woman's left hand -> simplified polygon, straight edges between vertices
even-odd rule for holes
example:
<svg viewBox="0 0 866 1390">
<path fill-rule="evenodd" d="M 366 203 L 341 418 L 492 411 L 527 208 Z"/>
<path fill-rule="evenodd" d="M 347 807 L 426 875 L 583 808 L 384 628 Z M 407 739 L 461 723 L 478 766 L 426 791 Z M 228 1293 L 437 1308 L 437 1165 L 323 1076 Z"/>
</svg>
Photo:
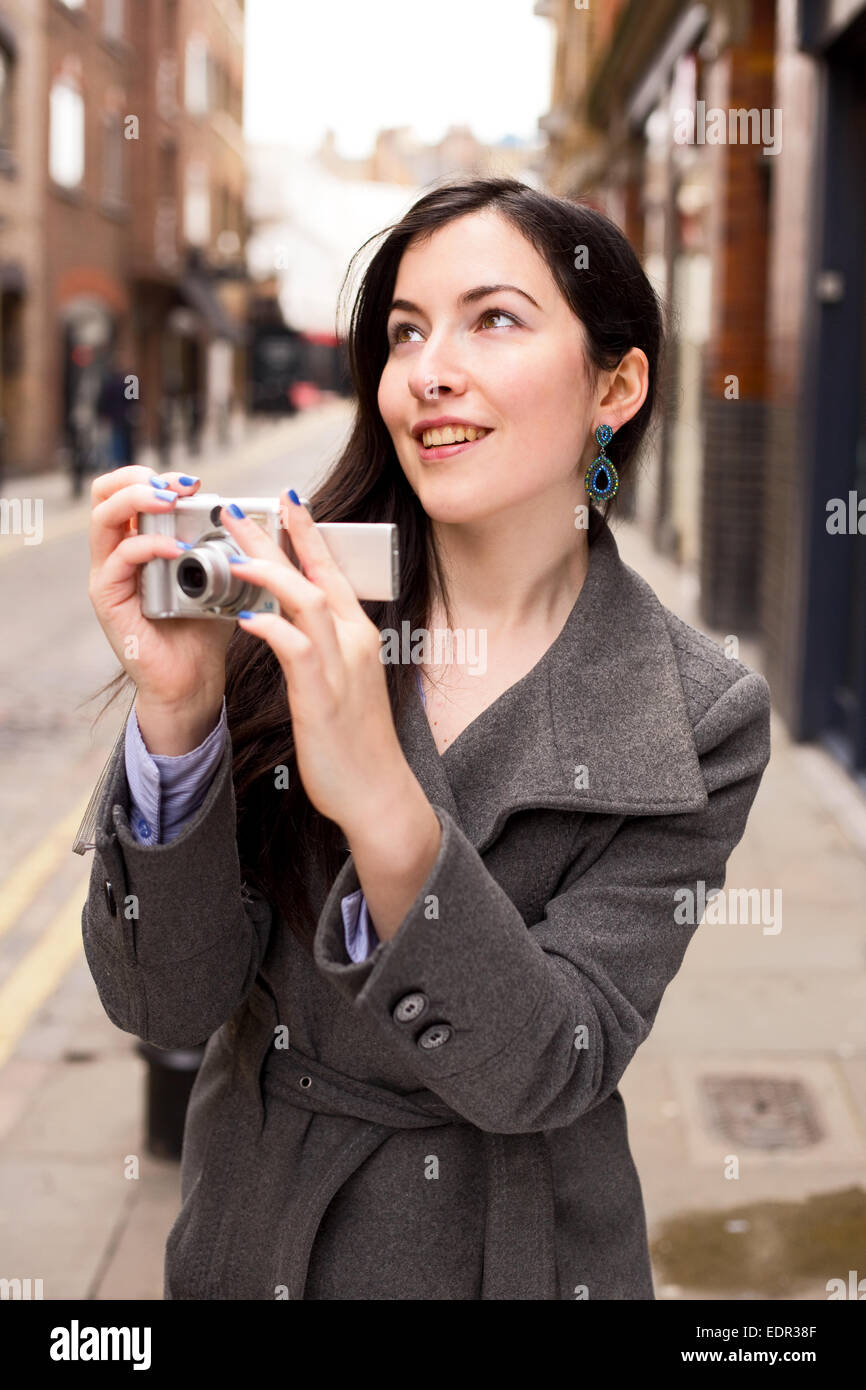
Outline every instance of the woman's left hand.
<svg viewBox="0 0 866 1390">
<path fill-rule="evenodd" d="M 223 507 L 220 521 L 250 559 L 236 564 L 244 579 L 269 591 L 280 602 L 281 614 L 259 614 L 238 621 L 240 626 L 270 644 L 285 675 L 298 770 L 309 799 L 322 814 L 339 824 L 348 838 L 401 796 L 414 778 L 399 743 L 391 711 L 378 629 L 364 612 L 350 584 L 330 554 L 307 508 L 282 496 L 282 520 L 304 572 L 295 567 L 280 547 L 254 520 L 236 518 Z"/>
</svg>

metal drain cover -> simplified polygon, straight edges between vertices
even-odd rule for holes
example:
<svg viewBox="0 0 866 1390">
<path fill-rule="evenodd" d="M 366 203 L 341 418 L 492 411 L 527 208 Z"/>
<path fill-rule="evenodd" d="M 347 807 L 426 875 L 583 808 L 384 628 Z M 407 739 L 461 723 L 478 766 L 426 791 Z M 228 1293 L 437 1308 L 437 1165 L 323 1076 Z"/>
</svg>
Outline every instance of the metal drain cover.
<svg viewBox="0 0 866 1390">
<path fill-rule="evenodd" d="M 823 1137 L 814 1106 L 802 1080 L 745 1075 L 705 1075 L 700 1078 L 700 1091 L 710 1124 L 718 1136 L 731 1143 L 762 1150 L 803 1149 L 820 1142 Z"/>
</svg>

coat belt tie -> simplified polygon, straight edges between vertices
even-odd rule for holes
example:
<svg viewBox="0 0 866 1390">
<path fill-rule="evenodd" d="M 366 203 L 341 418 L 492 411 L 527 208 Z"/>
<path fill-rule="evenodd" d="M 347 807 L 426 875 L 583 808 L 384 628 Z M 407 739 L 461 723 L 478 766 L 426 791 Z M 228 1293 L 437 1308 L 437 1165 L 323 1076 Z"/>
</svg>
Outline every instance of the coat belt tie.
<svg viewBox="0 0 866 1390">
<path fill-rule="evenodd" d="M 270 1091 L 298 1108 L 319 1114 L 354 1117 L 362 1123 L 356 1136 L 348 1142 L 327 1171 L 310 1176 L 305 1200 L 295 1208 L 303 1212 L 303 1229 L 293 1228 L 288 1278 L 290 1298 L 302 1299 L 310 1255 L 318 1226 L 333 1196 L 371 1154 L 396 1130 L 449 1124 L 478 1129 L 441 1099 L 425 1088 L 407 1095 L 345 1075 L 304 1054 L 294 1045 L 282 1050 L 274 1046 L 274 1030 L 278 1025 L 276 1004 L 269 992 L 257 981 L 246 1005 L 259 1026 L 259 1067 L 255 1080 L 260 1123 L 264 1124 L 264 1093 Z M 481 1131 L 486 1164 L 486 1212 L 482 1299 L 546 1300 L 559 1298 L 556 1263 L 553 1176 L 546 1140 L 541 1132 L 513 1134 Z"/>
</svg>

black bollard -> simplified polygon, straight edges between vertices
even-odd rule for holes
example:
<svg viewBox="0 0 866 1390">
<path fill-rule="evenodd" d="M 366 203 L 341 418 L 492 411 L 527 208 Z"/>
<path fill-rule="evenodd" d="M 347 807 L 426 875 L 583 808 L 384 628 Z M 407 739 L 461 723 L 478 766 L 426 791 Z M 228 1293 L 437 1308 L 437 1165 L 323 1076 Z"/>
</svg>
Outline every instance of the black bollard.
<svg viewBox="0 0 866 1390">
<path fill-rule="evenodd" d="M 148 1152 L 157 1158 L 179 1160 L 181 1155 L 185 1115 L 193 1084 L 204 1054 L 205 1044 L 188 1049 L 164 1049 L 138 1039 L 136 1048 L 147 1064 L 146 1099 L 146 1144 Z"/>
</svg>

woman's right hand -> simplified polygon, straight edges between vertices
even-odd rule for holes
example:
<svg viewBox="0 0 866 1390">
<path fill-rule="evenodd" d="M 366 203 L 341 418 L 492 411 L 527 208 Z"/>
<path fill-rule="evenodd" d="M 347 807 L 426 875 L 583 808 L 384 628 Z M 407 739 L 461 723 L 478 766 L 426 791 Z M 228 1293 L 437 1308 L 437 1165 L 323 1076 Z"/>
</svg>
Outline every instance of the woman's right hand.
<svg viewBox="0 0 866 1390">
<path fill-rule="evenodd" d="M 217 723 L 225 687 L 225 651 L 236 625 L 229 620 L 204 618 L 150 620 L 141 613 L 138 583 L 139 565 L 155 557 L 174 559 L 184 551 L 171 536 L 137 533 L 134 520 L 139 512 L 172 512 L 177 496 L 194 496 L 201 480 L 181 484 L 182 473 L 159 474 L 158 482 L 176 494 L 175 500 L 163 498 L 149 480 L 158 476 L 144 465 L 129 465 L 96 477 L 91 487 L 90 574 L 88 593 L 101 626 L 115 654 L 137 687 L 137 714 L 145 742 L 151 752 L 175 755 L 192 750 Z"/>
</svg>

